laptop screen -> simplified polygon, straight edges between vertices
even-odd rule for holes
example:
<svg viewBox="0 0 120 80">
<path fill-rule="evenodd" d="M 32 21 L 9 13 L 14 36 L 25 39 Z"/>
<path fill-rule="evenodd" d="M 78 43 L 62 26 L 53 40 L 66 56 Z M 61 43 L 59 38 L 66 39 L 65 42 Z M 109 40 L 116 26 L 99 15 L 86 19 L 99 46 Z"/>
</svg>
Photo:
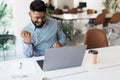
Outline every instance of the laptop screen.
<svg viewBox="0 0 120 80">
<path fill-rule="evenodd" d="M 81 66 L 84 55 L 86 49 L 86 45 L 80 45 L 78 46 L 69 46 L 57 48 L 50 48 L 45 50 L 45 58 L 43 62 L 40 61 L 42 60 L 38 60 L 37 62 L 39 65 L 43 64 L 43 70 L 46 71 L 54 70 L 59 69 L 69 68 L 72 67 Z"/>
</svg>

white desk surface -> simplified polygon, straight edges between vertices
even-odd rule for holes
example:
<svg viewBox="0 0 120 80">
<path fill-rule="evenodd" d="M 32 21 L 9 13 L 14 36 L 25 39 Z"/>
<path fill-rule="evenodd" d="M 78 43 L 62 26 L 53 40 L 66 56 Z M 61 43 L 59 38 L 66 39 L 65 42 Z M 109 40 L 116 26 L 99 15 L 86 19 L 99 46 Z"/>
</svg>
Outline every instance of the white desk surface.
<svg viewBox="0 0 120 80">
<path fill-rule="evenodd" d="M 92 14 L 88 14 L 85 12 L 81 13 L 73 14 L 66 14 L 68 13 L 64 14 L 56 15 L 57 14 L 52 14 L 51 17 L 61 20 L 72 20 L 85 19 L 91 19 L 96 18 L 99 13 Z"/>
<path fill-rule="evenodd" d="M 93 65 L 89 63 L 89 55 L 87 50 L 86 49 L 86 53 L 84 57 L 83 63 L 81 67 L 76 67 L 72 68 L 62 69 L 50 71 L 45 72 L 41 70 L 37 63 L 36 62 L 37 59 L 41 59 L 45 57 L 40 57 L 24 59 L 12 60 L 10 61 L 0 62 L 0 80 L 42 80 L 43 77 L 48 77 L 52 79 L 53 80 L 120 80 L 120 75 L 119 77 L 120 71 L 120 45 L 116 46 L 112 46 L 112 47 L 101 48 L 97 49 L 99 53 L 98 56 L 98 63 Z M 22 69 L 19 69 L 20 65 L 20 62 L 22 62 Z"/>
<path fill-rule="evenodd" d="M 71 14 L 66 14 L 68 13 L 62 14 L 57 15 L 59 14 L 52 14 L 51 17 L 52 17 L 59 20 L 74 20 L 87 19 L 93 19 L 97 17 L 99 15 L 97 14 L 101 14 L 99 13 L 101 12 L 92 14 L 87 14 L 87 12 L 82 12 L 84 13 Z M 108 14 L 107 13 L 106 18 L 110 18 L 112 15 L 113 14 Z"/>
</svg>

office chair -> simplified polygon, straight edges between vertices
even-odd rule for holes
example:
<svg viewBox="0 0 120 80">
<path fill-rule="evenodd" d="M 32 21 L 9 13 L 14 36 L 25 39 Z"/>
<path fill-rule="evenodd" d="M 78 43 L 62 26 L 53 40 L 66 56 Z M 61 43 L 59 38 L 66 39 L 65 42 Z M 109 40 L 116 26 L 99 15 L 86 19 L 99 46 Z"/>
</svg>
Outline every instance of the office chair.
<svg viewBox="0 0 120 80">
<path fill-rule="evenodd" d="M 63 14 L 63 13 L 62 9 L 57 8 L 52 12 L 55 14 Z"/>
<path fill-rule="evenodd" d="M 41 80 L 53 80 L 47 77 L 43 77 L 43 79 Z"/>
<path fill-rule="evenodd" d="M 63 8 L 64 9 L 69 9 L 69 6 L 68 5 L 64 5 Z"/>
<path fill-rule="evenodd" d="M 88 27 L 90 28 L 95 27 L 99 25 L 102 25 L 103 28 L 103 24 L 105 21 L 105 14 L 103 13 L 102 13 L 98 14 L 98 16 L 94 19 L 90 19 L 88 25 L 89 23 Z"/>
<path fill-rule="evenodd" d="M 89 29 L 85 34 L 84 39 L 84 44 L 88 45 L 87 46 L 87 49 L 99 48 L 104 47 L 108 47 L 108 43 L 106 34 L 103 30 L 95 28 L 91 28 L 93 29 Z"/>
<path fill-rule="evenodd" d="M 67 13 L 73 14 L 77 14 L 78 10 L 77 12 L 77 8 L 71 8 L 73 9 L 69 9 Z"/>
<path fill-rule="evenodd" d="M 108 25 L 108 38 L 110 39 L 111 36 L 113 36 L 117 38 L 119 38 L 120 32 L 120 12 L 115 12 L 117 13 L 114 13 L 112 17 L 110 19 Z"/>
<path fill-rule="evenodd" d="M 104 9 L 103 8 L 102 13 L 106 14 L 110 12 L 106 9 Z"/>
<path fill-rule="evenodd" d="M 63 12 L 66 13 L 68 12 L 69 8 L 69 6 L 68 5 L 64 5 L 63 8 Z"/>
<path fill-rule="evenodd" d="M 87 9 L 87 14 L 94 14 L 95 11 L 92 9 Z"/>
</svg>

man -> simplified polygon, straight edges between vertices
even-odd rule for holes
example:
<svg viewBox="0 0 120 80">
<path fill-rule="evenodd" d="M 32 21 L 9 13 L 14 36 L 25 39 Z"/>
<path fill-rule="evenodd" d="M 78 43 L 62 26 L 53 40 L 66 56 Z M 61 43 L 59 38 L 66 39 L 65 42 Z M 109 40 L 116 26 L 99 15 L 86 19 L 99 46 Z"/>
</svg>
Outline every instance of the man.
<svg viewBox="0 0 120 80">
<path fill-rule="evenodd" d="M 45 52 L 45 49 L 48 48 L 55 48 L 59 47 L 64 46 L 65 42 L 65 36 L 63 32 L 60 28 L 56 20 L 51 18 L 47 19 L 45 15 L 46 13 L 46 8 L 45 3 L 41 0 L 34 0 L 30 5 L 30 10 L 29 15 L 31 19 L 31 21 L 28 25 L 24 27 L 23 31 L 21 32 L 21 36 L 23 39 L 24 45 L 22 46 L 24 46 L 23 50 L 26 57 L 41 56 L 43 56 Z"/>
</svg>

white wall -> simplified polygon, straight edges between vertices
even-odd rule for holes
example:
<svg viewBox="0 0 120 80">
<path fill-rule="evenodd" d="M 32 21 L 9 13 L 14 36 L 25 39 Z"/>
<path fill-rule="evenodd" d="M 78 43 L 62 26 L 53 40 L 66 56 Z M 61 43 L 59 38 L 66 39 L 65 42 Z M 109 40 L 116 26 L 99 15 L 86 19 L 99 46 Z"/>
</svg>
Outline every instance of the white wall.
<svg viewBox="0 0 120 80">
<path fill-rule="evenodd" d="M 74 2 L 73 3 L 73 7 L 78 7 L 80 1 L 81 2 L 83 0 L 73 0 Z"/>
<path fill-rule="evenodd" d="M 105 0 L 82 0 L 86 2 L 87 2 L 87 8 L 95 9 L 96 10 L 100 10 L 104 8 L 102 4 L 102 2 Z"/>
<path fill-rule="evenodd" d="M 16 41 L 16 47 L 17 51 L 16 49 L 17 53 L 18 54 L 22 54 L 22 43 L 21 45 L 22 40 L 20 36 L 20 33 L 23 28 L 23 25 L 24 27 L 27 23 L 28 25 L 29 20 L 30 20 L 28 15 L 30 2 L 33 0 L 14 0 L 12 1 L 13 5 L 13 19 L 14 17 L 13 22 L 14 33 L 17 38 Z"/>
<path fill-rule="evenodd" d="M 68 5 L 71 9 L 73 7 L 77 7 L 79 4 L 79 2 L 87 2 L 87 8 L 96 9 L 94 10 L 99 10 L 104 8 L 102 4 L 102 2 L 105 0 L 53 0 L 53 2 L 54 6 L 58 8 L 62 8 L 64 4 L 65 6 L 65 4 Z"/>
<path fill-rule="evenodd" d="M 68 5 L 71 9 L 73 6 L 73 1 L 75 0 L 53 0 L 53 4 L 55 7 L 56 8 L 61 8 L 62 9 L 64 5 Z"/>
</svg>

